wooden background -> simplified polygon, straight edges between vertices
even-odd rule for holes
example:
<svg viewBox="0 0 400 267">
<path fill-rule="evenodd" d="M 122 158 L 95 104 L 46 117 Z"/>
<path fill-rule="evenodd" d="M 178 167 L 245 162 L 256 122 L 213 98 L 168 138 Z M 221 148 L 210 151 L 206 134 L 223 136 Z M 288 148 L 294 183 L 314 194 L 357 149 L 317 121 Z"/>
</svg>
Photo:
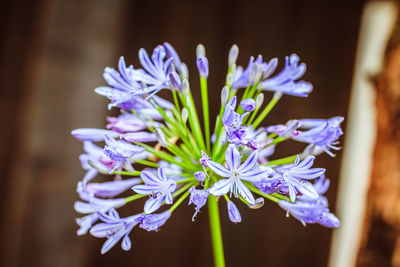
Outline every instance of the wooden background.
<svg viewBox="0 0 400 267">
<path fill-rule="evenodd" d="M 119 0 L 109 1 L 16 0 L 3 2 L 0 22 L 0 113 L 2 117 L 0 136 L 0 266 L 210 266 L 212 262 L 207 215 L 205 211 L 191 224 L 192 207 L 180 208 L 158 234 L 133 230 L 133 250 L 129 253 L 116 248 L 104 256 L 99 255 L 102 241 L 89 236 L 77 237 L 74 219 L 78 215 L 73 209 L 73 203 L 79 198 L 75 192 L 76 183 L 84 174 L 77 157 L 82 151 L 81 144 L 70 136 L 71 129 L 83 127 L 104 127 L 107 101 L 93 92 L 94 88 L 103 84 L 102 73 L 105 66 L 116 66 L 119 55 L 124 55 L 128 63 L 138 66 L 137 51 L 142 46 L 149 51 L 162 41 L 170 41 L 179 52 L 182 60 L 191 66 L 191 84 L 195 84 L 197 76 L 194 71 L 195 47 L 200 41 L 205 45 L 210 63 L 210 99 L 218 99 L 224 79 L 229 48 L 234 42 L 240 46 L 239 64 L 246 65 L 250 55 L 261 54 L 267 59 L 277 56 L 282 64 L 284 56 L 296 52 L 309 68 L 304 79 L 313 83 L 315 91 L 307 98 L 284 97 L 266 123 L 285 122 L 292 118 L 346 116 L 360 17 L 363 1 L 138 1 Z M 286 212 L 268 202 L 261 210 L 241 209 L 243 223 L 234 226 L 227 218 L 225 207 L 221 210 L 224 241 L 228 266 L 326 266 L 332 230 L 313 225 L 304 228 L 296 219 L 284 217 Z M 326 167 L 333 184 L 328 194 L 333 211 L 340 163 L 340 151 L 335 159 L 324 155 L 317 160 L 317 165 Z M 289 142 L 280 153 L 287 154 L 303 147 Z M 212 113 L 217 113 L 219 99 L 211 108 Z M 195 98 L 201 94 L 194 91 Z"/>
</svg>

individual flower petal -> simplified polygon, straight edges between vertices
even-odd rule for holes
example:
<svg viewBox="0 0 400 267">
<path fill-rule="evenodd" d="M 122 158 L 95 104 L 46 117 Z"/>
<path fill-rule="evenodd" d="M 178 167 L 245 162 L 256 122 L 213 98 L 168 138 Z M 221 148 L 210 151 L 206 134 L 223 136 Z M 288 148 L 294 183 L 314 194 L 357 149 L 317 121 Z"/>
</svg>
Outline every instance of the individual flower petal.
<svg viewBox="0 0 400 267">
<path fill-rule="evenodd" d="M 117 180 L 109 182 L 97 183 L 88 183 L 86 187 L 88 191 L 94 194 L 95 196 L 100 197 L 114 197 L 129 189 L 129 188 L 140 183 L 140 179 L 138 178 L 130 178 L 132 179 L 121 180 Z"/>
<path fill-rule="evenodd" d="M 216 196 L 220 196 L 226 194 L 230 191 L 231 187 L 231 179 L 222 179 L 214 183 L 214 184 L 210 189 L 210 193 Z"/>
<path fill-rule="evenodd" d="M 234 170 L 238 169 L 240 164 L 240 160 L 241 160 L 240 154 L 235 145 L 231 144 L 232 145 L 229 145 L 226 151 L 225 157 L 226 161 L 226 163 L 229 169 Z"/>
<path fill-rule="evenodd" d="M 91 141 L 93 142 L 104 141 L 106 135 L 108 135 L 115 138 L 119 136 L 119 133 L 113 131 L 101 129 L 91 128 L 79 128 L 81 129 L 76 129 L 71 132 L 72 135 L 77 139 L 81 141 Z"/>
</svg>

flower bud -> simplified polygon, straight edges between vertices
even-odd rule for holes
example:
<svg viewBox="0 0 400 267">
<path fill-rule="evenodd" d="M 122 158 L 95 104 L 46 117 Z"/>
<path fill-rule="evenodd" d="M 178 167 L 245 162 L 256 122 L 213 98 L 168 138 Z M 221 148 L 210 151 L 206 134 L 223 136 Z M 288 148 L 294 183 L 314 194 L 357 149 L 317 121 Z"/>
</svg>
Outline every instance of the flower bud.
<svg viewBox="0 0 400 267">
<path fill-rule="evenodd" d="M 232 87 L 233 79 L 233 75 L 234 74 L 230 73 L 226 76 L 226 85 L 230 87 L 231 85 Z"/>
<path fill-rule="evenodd" d="M 189 79 L 189 72 L 188 68 L 186 64 L 182 62 L 181 69 L 182 67 L 182 74 L 184 78 L 185 76 L 185 79 Z"/>
<path fill-rule="evenodd" d="M 168 146 L 167 145 L 167 144 L 164 133 L 163 132 L 160 128 L 156 128 L 158 129 L 155 129 L 154 133 L 156 136 L 158 142 L 164 147 Z"/>
<path fill-rule="evenodd" d="M 206 53 L 205 55 L 205 48 L 203 44 L 198 44 L 197 48 L 196 49 L 196 57 L 198 58 L 205 57 Z"/>
<path fill-rule="evenodd" d="M 184 79 L 182 82 L 181 89 L 182 87 L 182 92 L 185 98 L 187 98 L 189 93 L 189 83 L 187 79 Z"/>
<path fill-rule="evenodd" d="M 241 222 L 241 217 L 240 213 L 237 208 L 235 204 L 231 201 L 228 201 L 227 204 L 228 210 L 228 214 L 229 218 L 233 223 L 237 223 Z"/>
<path fill-rule="evenodd" d="M 177 91 L 181 91 L 181 79 L 177 73 L 175 72 L 171 72 L 169 75 L 169 80 L 171 89 Z"/>
<path fill-rule="evenodd" d="M 197 62 L 197 67 L 199 71 L 200 76 L 204 78 L 207 78 L 209 73 L 209 69 L 208 60 L 206 57 L 201 57 L 197 59 L 196 64 Z"/>
<path fill-rule="evenodd" d="M 257 96 L 256 101 L 256 109 L 259 109 L 261 106 L 264 100 L 264 95 L 265 94 L 261 93 Z"/>
<path fill-rule="evenodd" d="M 205 180 L 206 178 L 206 174 L 202 171 L 198 171 L 194 173 L 194 175 L 196 179 L 197 180 L 201 182 Z"/>
<path fill-rule="evenodd" d="M 249 99 L 245 99 L 241 101 L 240 106 L 244 109 L 242 110 L 248 111 L 250 112 L 255 110 L 256 102 L 251 98 L 247 98 Z"/>
<path fill-rule="evenodd" d="M 183 123 L 186 123 L 188 118 L 188 110 L 185 108 L 183 108 L 181 112 L 181 115 Z"/>
<path fill-rule="evenodd" d="M 229 95 L 229 88 L 228 86 L 224 86 L 221 92 L 221 104 L 223 107 L 226 103 L 228 99 Z"/>
<path fill-rule="evenodd" d="M 231 66 L 235 64 L 236 64 L 237 58 L 238 58 L 239 50 L 238 46 L 235 43 L 231 48 L 229 52 L 228 61 L 228 65 Z"/>
</svg>

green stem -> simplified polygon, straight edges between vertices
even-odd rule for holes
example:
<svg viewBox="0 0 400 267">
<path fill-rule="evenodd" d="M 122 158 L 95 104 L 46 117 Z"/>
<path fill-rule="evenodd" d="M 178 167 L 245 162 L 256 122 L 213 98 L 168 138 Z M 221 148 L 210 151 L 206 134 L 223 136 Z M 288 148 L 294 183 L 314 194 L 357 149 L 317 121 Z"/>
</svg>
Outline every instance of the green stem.
<svg viewBox="0 0 400 267">
<path fill-rule="evenodd" d="M 267 166 L 282 165 L 287 164 L 294 163 L 298 154 L 294 155 L 279 159 L 270 161 L 267 163 L 262 165 Z"/>
<path fill-rule="evenodd" d="M 171 211 L 171 213 L 179 206 L 190 193 L 189 191 L 186 191 L 173 205 L 169 210 Z"/>
<path fill-rule="evenodd" d="M 256 129 L 257 127 L 264 119 L 269 113 L 276 104 L 278 102 L 279 98 L 277 98 L 273 97 L 271 100 L 260 115 L 259 116 L 256 121 L 252 124 L 253 128 Z"/>
<path fill-rule="evenodd" d="M 207 79 L 203 77 L 200 77 L 201 93 L 203 109 L 203 117 L 204 121 L 205 135 L 207 151 L 209 154 L 210 150 L 210 133 L 209 114 L 208 94 L 207 81 Z"/>
<path fill-rule="evenodd" d="M 223 246 L 221 228 L 219 216 L 219 210 L 217 201 L 215 196 L 211 195 L 208 198 L 208 205 L 210 225 L 212 241 L 214 257 L 214 263 L 215 267 L 224 267 L 225 265 L 224 253 Z"/>
</svg>

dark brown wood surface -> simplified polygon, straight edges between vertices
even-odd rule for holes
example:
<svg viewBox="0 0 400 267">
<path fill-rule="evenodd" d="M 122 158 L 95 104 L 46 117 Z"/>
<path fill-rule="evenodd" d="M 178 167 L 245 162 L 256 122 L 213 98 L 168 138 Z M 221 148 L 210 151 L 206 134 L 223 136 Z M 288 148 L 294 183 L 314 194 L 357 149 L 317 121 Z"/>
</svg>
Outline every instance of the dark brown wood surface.
<svg viewBox="0 0 400 267">
<path fill-rule="evenodd" d="M 77 237 L 74 218 L 79 216 L 73 209 L 73 203 L 79 198 L 75 192 L 76 183 L 84 174 L 77 157 L 82 151 L 81 144 L 70 136 L 71 129 L 83 127 L 105 127 L 105 115 L 113 113 L 106 110 L 107 100 L 95 94 L 92 89 L 103 84 L 102 73 L 105 66 L 116 66 L 119 55 L 124 55 L 129 64 L 138 65 L 137 52 L 141 46 L 150 52 L 158 43 L 170 41 L 179 52 L 182 60 L 190 66 L 192 85 L 196 84 L 195 59 L 195 47 L 200 41 L 205 45 L 210 63 L 210 97 L 216 104 L 211 104 L 211 113 L 217 113 L 220 92 L 224 79 L 229 47 L 236 42 L 240 49 L 239 64 L 246 66 L 249 56 L 261 54 L 267 59 L 277 56 L 282 64 L 285 55 L 296 52 L 309 68 L 304 78 L 314 84 L 314 92 L 307 98 L 284 97 L 264 124 L 284 122 L 292 118 L 323 118 L 346 114 L 351 81 L 362 1 L 341 2 L 336 1 L 109 1 L 16 0 L 2 3 L 0 38 L 0 73 L 1 85 L 0 110 L 2 117 L 0 136 L 1 175 L 0 194 L 0 266 L 210 266 L 212 262 L 207 213 L 204 209 L 194 224 L 190 221 L 194 208 L 183 205 L 159 232 L 133 231 L 133 251 L 124 253 L 118 246 L 105 256 L 100 255 L 101 240 L 89 236 Z M 237 226 L 228 221 L 225 207 L 221 206 L 223 234 L 228 266 L 326 266 L 332 230 L 313 225 L 304 228 L 297 220 L 285 217 L 285 212 L 275 205 L 268 203 L 258 211 L 241 207 L 243 222 Z M 327 174 L 333 181 L 328 195 L 333 211 L 339 170 L 340 151 L 335 159 L 322 155 L 315 164 L 327 167 Z M 290 141 L 278 152 L 282 155 L 287 155 L 304 147 Z M 198 103 L 200 91 L 193 91 Z"/>
</svg>

